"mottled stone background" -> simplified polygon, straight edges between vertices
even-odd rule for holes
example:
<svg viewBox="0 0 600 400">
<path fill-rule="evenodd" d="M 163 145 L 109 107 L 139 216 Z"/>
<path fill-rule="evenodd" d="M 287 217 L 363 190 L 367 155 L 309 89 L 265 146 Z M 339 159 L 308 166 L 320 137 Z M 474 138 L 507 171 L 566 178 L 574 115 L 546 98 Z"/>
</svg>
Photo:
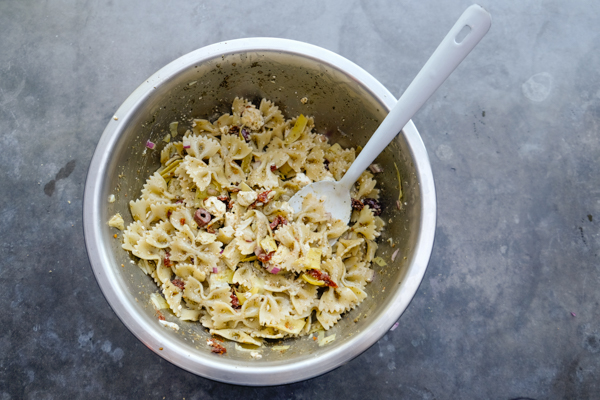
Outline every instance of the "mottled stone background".
<svg viewBox="0 0 600 400">
<path fill-rule="evenodd" d="M 337 52 L 366 69 L 399 96 L 469 2 L 465 0 L 390 1 L 169 1 L 1 0 L 0 13 L 0 399 L 106 398 L 231 399 L 399 398 L 414 399 L 573 399 L 600 398 L 600 266 L 598 260 L 600 208 L 599 146 L 600 104 L 600 2 L 594 1 L 529 0 L 481 1 L 494 17 L 491 32 L 414 118 L 428 148 L 436 181 L 439 209 L 436 241 L 429 267 L 418 293 L 396 329 L 355 360 L 323 376 L 297 384 L 267 388 L 248 388 L 218 383 L 192 375 L 168 363 L 143 346 L 114 315 L 97 286 L 86 255 L 82 231 L 82 196 L 87 167 L 102 131 L 116 109 L 142 81 L 170 61 L 204 45 L 239 37 L 272 36 L 306 41 Z"/>
</svg>

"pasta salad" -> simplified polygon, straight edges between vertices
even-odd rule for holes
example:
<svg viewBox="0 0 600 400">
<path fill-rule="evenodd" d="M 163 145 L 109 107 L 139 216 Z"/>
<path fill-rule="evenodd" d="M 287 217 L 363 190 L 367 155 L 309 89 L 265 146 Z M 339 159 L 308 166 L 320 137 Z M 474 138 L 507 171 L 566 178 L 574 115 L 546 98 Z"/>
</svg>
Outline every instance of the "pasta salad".
<svg viewBox="0 0 600 400">
<path fill-rule="evenodd" d="M 156 282 L 171 311 L 182 320 L 198 321 L 213 334 L 238 342 L 260 346 L 263 340 L 306 335 L 318 330 L 328 330 L 348 311 L 359 305 L 366 297 L 365 287 L 374 275 L 371 266 L 377 248 L 376 240 L 384 227 L 374 175 L 366 170 L 352 189 L 353 213 L 349 224 L 335 219 L 323 208 L 322 200 L 309 195 L 304 201 L 300 212 L 295 213 L 287 201 L 300 189 L 311 182 L 341 178 L 355 159 L 357 150 L 329 144 L 325 136 L 314 132 L 313 118 L 302 115 L 288 120 L 271 101 L 263 99 L 258 107 L 246 99 L 235 98 L 230 112 L 213 121 L 196 119 L 181 141 L 171 141 L 161 150 L 161 166 L 146 182 L 138 199 L 129 203 L 133 221 L 124 231 L 122 247 L 138 258 L 139 267 Z"/>
</svg>

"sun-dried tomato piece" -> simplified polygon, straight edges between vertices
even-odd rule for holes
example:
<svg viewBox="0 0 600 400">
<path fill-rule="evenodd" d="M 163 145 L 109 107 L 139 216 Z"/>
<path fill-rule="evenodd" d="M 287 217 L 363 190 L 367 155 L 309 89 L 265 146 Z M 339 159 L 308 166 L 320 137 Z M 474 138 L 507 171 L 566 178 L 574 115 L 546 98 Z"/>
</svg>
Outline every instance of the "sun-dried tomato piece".
<svg viewBox="0 0 600 400">
<path fill-rule="evenodd" d="M 225 195 L 221 195 L 216 198 L 225 204 L 227 209 L 229 209 L 231 208 L 229 202 L 230 204 L 231 199 L 227 196 Z"/>
<path fill-rule="evenodd" d="M 380 202 L 375 199 L 371 198 L 366 198 L 362 200 L 362 203 L 372 209 L 374 215 L 377 216 L 381 215 L 382 211 L 382 206 Z"/>
<path fill-rule="evenodd" d="M 332 280 L 328 274 L 324 272 L 319 270 L 312 269 L 307 271 L 308 273 L 316 279 L 321 281 L 325 283 L 326 285 L 331 287 L 336 288 L 338 287 L 336 283 Z"/>
<path fill-rule="evenodd" d="M 179 289 L 184 290 L 185 286 L 185 282 L 182 280 L 177 278 L 173 280 L 172 279 L 172 284 L 179 288 Z"/>
<path fill-rule="evenodd" d="M 270 166 L 271 173 L 272 172 L 273 172 L 277 170 L 277 166 L 274 164 Z"/>
<path fill-rule="evenodd" d="M 283 217 L 281 215 L 277 215 L 273 221 L 270 225 L 271 230 L 275 231 L 280 225 L 287 225 L 288 221 Z"/>
<path fill-rule="evenodd" d="M 239 133 L 239 129 L 241 129 L 237 126 L 234 126 L 230 127 L 230 128 L 228 132 L 230 134 L 237 134 Z"/>
<path fill-rule="evenodd" d="M 237 296 L 235 293 L 231 293 L 231 295 L 230 295 L 232 307 L 235 309 L 240 309 L 241 307 L 241 305 Z"/>
<path fill-rule="evenodd" d="M 268 196 L 271 191 L 272 190 L 269 190 L 262 192 L 257 196 L 257 200 L 255 201 L 265 204 L 267 204 L 270 200 L 268 197 Z"/>
<path fill-rule="evenodd" d="M 259 245 L 255 250 L 255 254 L 260 261 L 265 264 L 269 262 L 272 257 L 275 253 L 274 251 L 269 253 L 266 253 Z"/>
<path fill-rule="evenodd" d="M 218 354 L 222 354 L 226 353 L 226 348 L 213 340 L 208 340 L 208 342 L 207 343 L 212 347 L 211 352 Z"/>
<path fill-rule="evenodd" d="M 352 209 L 358 210 L 359 211 L 363 209 L 364 208 L 364 204 L 358 199 L 353 199 L 355 198 L 351 199 L 351 203 Z"/>
<path fill-rule="evenodd" d="M 329 167 L 330 161 L 326 159 L 324 159 L 324 168 L 329 171 Z"/>
<path fill-rule="evenodd" d="M 185 224 L 186 221 L 185 218 L 181 218 L 180 220 L 180 224 L 182 225 Z"/>
<path fill-rule="evenodd" d="M 164 265 L 168 267 L 172 266 L 172 264 L 170 258 L 170 254 L 167 250 L 165 253 L 164 260 Z"/>
</svg>

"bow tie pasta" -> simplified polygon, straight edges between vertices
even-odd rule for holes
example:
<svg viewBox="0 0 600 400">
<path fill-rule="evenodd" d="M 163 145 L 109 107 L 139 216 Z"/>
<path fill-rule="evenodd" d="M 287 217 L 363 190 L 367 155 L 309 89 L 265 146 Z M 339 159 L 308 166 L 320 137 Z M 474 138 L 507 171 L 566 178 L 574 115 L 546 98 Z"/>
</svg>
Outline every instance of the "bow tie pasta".
<svg viewBox="0 0 600 400">
<path fill-rule="evenodd" d="M 263 99 L 258 107 L 243 98 L 235 98 L 231 114 L 225 114 L 213 122 L 197 118 L 180 142 L 170 142 L 161 150 L 161 166 L 146 182 L 138 199 L 129 203 L 134 222 L 125 229 L 122 247 L 138 258 L 140 268 L 155 281 L 171 311 L 182 320 L 198 321 L 213 334 L 242 343 L 260 346 L 264 338 L 277 339 L 330 329 L 344 313 L 359 305 L 367 296 L 365 289 L 373 274 L 371 267 L 377 248 L 376 241 L 384 225 L 380 217 L 379 193 L 373 174 L 365 171 L 353 189 L 353 213 L 349 225 L 334 219 L 324 208 L 321 199 L 310 196 L 304 200 L 301 212 L 295 214 L 287 201 L 300 189 L 311 182 L 329 179 L 340 180 L 355 158 L 355 150 L 329 144 L 326 137 L 313 132 L 314 120 L 301 115 L 287 120 L 273 103 Z M 330 239 L 338 240 L 331 246 Z"/>
</svg>

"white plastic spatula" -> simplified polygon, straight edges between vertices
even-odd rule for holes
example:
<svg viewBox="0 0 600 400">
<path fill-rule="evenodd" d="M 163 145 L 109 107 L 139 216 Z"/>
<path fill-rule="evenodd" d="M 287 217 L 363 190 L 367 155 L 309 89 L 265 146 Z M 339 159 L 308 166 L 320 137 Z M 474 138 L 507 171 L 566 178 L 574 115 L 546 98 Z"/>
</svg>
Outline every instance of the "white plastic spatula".
<svg viewBox="0 0 600 400">
<path fill-rule="evenodd" d="M 309 193 L 313 193 L 316 197 L 325 199 L 324 207 L 335 218 L 348 223 L 352 211 L 351 204 L 350 189 L 363 172 L 387 146 L 413 116 L 487 33 L 491 25 L 491 15 L 479 5 L 471 5 L 461 16 L 381 124 L 340 181 L 320 181 L 308 185 L 294 195 L 289 202 L 295 212 L 300 212 L 303 200 Z"/>
</svg>

